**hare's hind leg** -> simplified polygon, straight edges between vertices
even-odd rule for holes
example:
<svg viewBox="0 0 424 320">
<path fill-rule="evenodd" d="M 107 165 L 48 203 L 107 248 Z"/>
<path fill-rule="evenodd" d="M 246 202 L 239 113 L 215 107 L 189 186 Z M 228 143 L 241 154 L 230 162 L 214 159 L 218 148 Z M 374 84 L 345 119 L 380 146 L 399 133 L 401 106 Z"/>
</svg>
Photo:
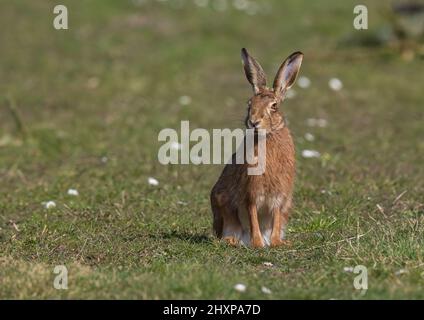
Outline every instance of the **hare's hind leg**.
<svg viewBox="0 0 424 320">
<path fill-rule="evenodd" d="M 238 245 L 242 236 L 242 227 L 238 215 L 237 210 L 232 210 L 227 206 L 223 207 L 222 206 L 223 222 L 223 238 L 228 244 L 233 245 Z"/>
<path fill-rule="evenodd" d="M 210 199 L 211 199 L 211 205 L 213 216 L 213 230 L 215 234 L 218 238 L 222 238 L 223 228 L 223 216 L 220 207 L 217 195 L 216 193 L 212 191 Z"/>
<path fill-rule="evenodd" d="M 229 208 L 228 201 L 224 201 L 227 199 L 223 195 L 213 192 L 211 195 L 211 204 L 214 217 L 213 218 L 213 228 L 215 233 L 218 238 L 222 238 L 231 245 L 235 245 L 239 244 L 239 240 L 241 236 L 242 232 L 241 224 L 236 211 Z"/>
</svg>

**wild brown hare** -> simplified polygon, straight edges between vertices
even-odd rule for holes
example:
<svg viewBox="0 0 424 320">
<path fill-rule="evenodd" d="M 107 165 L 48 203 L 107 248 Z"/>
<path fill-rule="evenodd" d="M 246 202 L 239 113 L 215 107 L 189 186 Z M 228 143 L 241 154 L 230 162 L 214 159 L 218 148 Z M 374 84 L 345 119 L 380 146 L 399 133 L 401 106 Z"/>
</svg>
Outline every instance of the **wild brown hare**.
<svg viewBox="0 0 424 320">
<path fill-rule="evenodd" d="M 241 53 L 244 70 L 248 81 L 252 85 L 254 95 L 249 99 L 247 113 L 245 121 L 246 127 L 253 130 L 266 129 L 266 160 L 264 172 L 260 175 L 248 175 L 247 170 L 250 165 L 246 162 L 238 164 L 234 161 L 226 165 L 211 192 L 211 205 L 213 213 L 213 228 L 217 238 L 222 238 L 230 244 L 235 245 L 240 244 L 257 248 L 267 246 L 278 246 L 287 243 L 285 239 L 285 228 L 287 224 L 292 203 L 292 196 L 295 173 L 295 152 L 292 137 L 279 108 L 288 89 L 294 84 L 302 62 L 303 56 L 302 52 L 296 52 L 290 55 L 281 65 L 274 80 L 272 89 L 266 86 L 266 76 L 260 64 L 243 48 Z M 254 147 L 257 153 L 257 139 Z"/>
</svg>

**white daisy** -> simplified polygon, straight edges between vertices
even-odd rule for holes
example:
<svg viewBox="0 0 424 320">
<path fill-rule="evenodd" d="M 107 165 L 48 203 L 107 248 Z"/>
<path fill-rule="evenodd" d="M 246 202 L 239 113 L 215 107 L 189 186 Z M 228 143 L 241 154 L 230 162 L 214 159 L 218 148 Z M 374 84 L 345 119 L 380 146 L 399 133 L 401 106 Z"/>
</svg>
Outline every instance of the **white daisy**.
<svg viewBox="0 0 424 320">
<path fill-rule="evenodd" d="M 270 289 L 264 286 L 263 287 L 262 285 L 261 290 L 264 294 L 271 294 L 272 292 Z"/>
<path fill-rule="evenodd" d="M 56 203 L 53 201 L 48 201 L 44 203 L 44 207 L 47 209 L 51 209 L 56 207 Z"/>
<path fill-rule="evenodd" d="M 75 189 L 68 189 L 67 193 L 68 195 L 77 196 L 79 195 L 79 192 Z"/>
<path fill-rule="evenodd" d="M 152 177 L 149 177 L 148 179 L 148 183 L 153 186 L 155 186 L 159 185 L 159 181 L 156 179 Z"/>
<path fill-rule="evenodd" d="M 319 158 L 321 154 L 318 151 L 314 150 L 303 150 L 302 153 L 302 157 L 307 158 Z"/>
<path fill-rule="evenodd" d="M 245 292 L 247 288 L 246 285 L 239 283 L 235 285 L 234 288 L 236 291 L 241 292 Z"/>
<path fill-rule="evenodd" d="M 343 88 L 343 84 L 340 79 L 336 78 L 331 78 L 328 83 L 330 88 L 335 91 L 338 91 L 342 89 Z"/>
</svg>

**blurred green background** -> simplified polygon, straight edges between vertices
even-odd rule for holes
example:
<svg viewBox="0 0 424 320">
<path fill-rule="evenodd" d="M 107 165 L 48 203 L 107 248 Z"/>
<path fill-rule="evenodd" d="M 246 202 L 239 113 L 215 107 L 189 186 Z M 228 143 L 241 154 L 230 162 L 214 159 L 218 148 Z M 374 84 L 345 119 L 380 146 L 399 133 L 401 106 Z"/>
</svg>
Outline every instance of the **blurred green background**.
<svg viewBox="0 0 424 320">
<path fill-rule="evenodd" d="M 354 30 L 353 25 L 355 1 L 335 1 L 165 0 L 104 0 L 58 1 L 0 0 L 0 298 L 184 298 L 327 299 L 424 298 L 423 223 L 423 133 L 423 53 L 421 37 L 409 36 L 392 12 L 389 1 L 360 1 L 368 7 L 369 30 Z M 288 232 L 293 247 L 259 250 L 229 247 L 212 237 L 209 192 L 223 167 L 208 165 L 162 166 L 157 160 L 159 130 L 167 127 L 179 129 L 181 120 L 189 120 L 191 128 L 242 128 L 246 102 L 252 93 L 241 68 L 240 48 L 245 47 L 260 61 L 271 81 L 283 58 L 300 49 L 305 55 L 300 75 L 310 80 L 308 88 L 295 86 L 283 107 L 297 147 L 297 176 L 294 206 Z M 368 268 L 368 292 L 360 294 L 352 285 L 355 275 L 348 268 L 361 264 Z M 53 29 L 53 7 L 58 4 L 68 6 L 69 30 Z M 69 271 L 68 290 L 54 290 L 54 266 L 65 264 Z M 341 90 L 332 90 L 328 82 L 334 77 L 343 83 Z M 302 158 L 303 150 L 317 150 L 319 158 Z M 233 289 L 238 282 L 248 286 L 244 293 Z M 421 22 L 419 13 L 412 13 L 413 24 Z M 149 185 L 148 177 L 156 178 L 160 185 Z M 69 188 L 78 190 L 78 196 L 66 193 Z M 46 208 L 47 201 L 54 201 L 56 207 Z"/>
</svg>

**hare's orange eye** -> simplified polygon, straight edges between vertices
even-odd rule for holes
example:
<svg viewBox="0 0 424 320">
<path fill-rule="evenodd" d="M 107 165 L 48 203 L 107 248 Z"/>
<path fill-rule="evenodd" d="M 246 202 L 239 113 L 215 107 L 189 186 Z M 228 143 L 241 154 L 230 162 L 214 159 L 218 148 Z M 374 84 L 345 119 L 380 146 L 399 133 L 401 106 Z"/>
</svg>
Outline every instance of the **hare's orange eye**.
<svg viewBox="0 0 424 320">
<path fill-rule="evenodd" d="M 271 110 L 275 112 L 276 110 L 277 112 L 277 103 L 275 102 L 271 104 Z"/>
</svg>

